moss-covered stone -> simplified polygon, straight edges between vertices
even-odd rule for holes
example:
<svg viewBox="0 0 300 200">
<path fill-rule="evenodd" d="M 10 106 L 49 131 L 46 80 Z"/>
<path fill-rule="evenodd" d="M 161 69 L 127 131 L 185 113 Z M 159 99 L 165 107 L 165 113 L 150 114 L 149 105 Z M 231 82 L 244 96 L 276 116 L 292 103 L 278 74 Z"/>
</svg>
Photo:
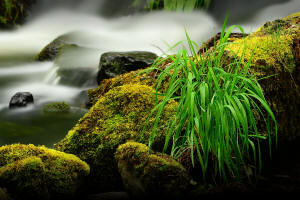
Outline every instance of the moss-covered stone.
<svg viewBox="0 0 300 200">
<path fill-rule="evenodd" d="M 300 64 L 299 60 L 300 34 L 300 12 L 299 12 L 285 18 L 267 23 L 255 32 L 244 38 L 235 40 L 234 42 L 227 46 L 227 50 L 231 53 L 227 54 L 232 58 L 238 56 L 245 65 L 251 58 L 250 72 L 256 76 L 264 92 L 265 97 L 276 116 L 278 123 L 279 140 L 290 140 L 299 135 L 300 131 L 299 116 L 299 112 L 295 112 L 296 110 L 300 110 L 300 101 L 299 103 L 300 93 L 299 89 L 300 81 Z"/>
<path fill-rule="evenodd" d="M 47 45 L 35 56 L 35 60 L 40 61 L 51 61 L 55 60 L 55 59 L 58 54 L 60 49 L 65 45 L 67 45 L 73 47 L 77 47 L 77 45 L 70 42 L 69 40 L 70 35 L 69 34 L 65 34 L 58 37 L 51 42 Z"/>
<path fill-rule="evenodd" d="M 0 147 L 0 187 L 7 188 L 9 193 L 16 199 L 25 199 L 29 198 L 38 199 L 53 199 L 74 196 L 79 190 L 84 180 L 88 175 L 90 170 L 88 165 L 77 157 L 73 155 L 61 152 L 41 146 L 39 147 L 32 145 L 15 144 Z"/>
<path fill-rule="evenodd" d="M 300 101 L 299 103 L 300 93 L 299 87 L 300 81 L 300 11 L 287 17 L 266 23 L 256 31 L 244 37 L 236 37 L 230 38 L 229 43 L 226 47 L 220 64 L 227 70 L 229 65 L 237 60 L 241 60 L 242 66 L 246 66 L 251 60 L 249 71 L 250 74 L 255 75 L 263 90 L 265 97 L 272 109 L 278 122 L 278 126 L 279 140 L 284 141 L 293 139 L 300 135 L 299 113 L 294 110 L 300 110 Z M 203 49 L 199 53 L 205 56 L 215 51 L 214 46 L 210 45 L 207 50 L 203 54 Z M 264 122 L 260 123 L 258 118 L 258 124 L 261 132 L 267 129 L 261 126 Z M 217 38 L 215 43 L 218 44 Z M 214 44 L 211 42 L 208 44 Z"/>
<path fill-rule="evenodd" d="M 76 125 L 67 135 L 64 139 L 55 145 L 57 149 L 65 152 L 74 154 L 89 164 L 91 168 L 91 174 L 92 186 L 97 187 L 102 190 L 120 187 L 121 179 L 117 169 L 117 165 L 113 158 L 115 151 L 119 145 L 125 143 L 128 139 L 144 142 L 148 142 L 149 135 L 151 130 L 149 128 L 154 121 L 154 116 L 149 117 L 149 125 L 146 129 L 145 135 L 141 135 L 142 130 L 149 115 L 156 104 L 156 98 L 154 94 L 155 90 L 148 86 L 137 84 L 129 84 L 113 88 L 103 95 L 90 110 Z M 162 147 L 164 140 L 164 133 L 167 127 L 169 121 L 174 116 L 177 105 L 174 101 L 170 101 L 165 110 L 158 127 L 157 135 L 154 147 Z M 158 97 L 158 102 L 162 98 Z"/>
<path fill-rule="evenodd" d="M 134 142 L 128 142 L 119 146 L 115 154 L 116 161 L 118 162 L 118 167 L 124 184 L 126 188 L 132 195 L 137 196 L 144 196 L 177 197 L 184 194 L 189 184 L 190 179 L 188 174 L 185 168 L 180 164 L 176 161 L 171 158 L 167 155 L 153 152 L 145 145 L 140 143 Z"/>
<path fill-rule="evenodd" d="M 63 102 L 53 102 L 55 103 L 50 103 L 45 105 L 43 108 L 43 112 L 46 113 L 69 113 L 70 111 L 70 107 L 67 103 Z"/>
</svg>

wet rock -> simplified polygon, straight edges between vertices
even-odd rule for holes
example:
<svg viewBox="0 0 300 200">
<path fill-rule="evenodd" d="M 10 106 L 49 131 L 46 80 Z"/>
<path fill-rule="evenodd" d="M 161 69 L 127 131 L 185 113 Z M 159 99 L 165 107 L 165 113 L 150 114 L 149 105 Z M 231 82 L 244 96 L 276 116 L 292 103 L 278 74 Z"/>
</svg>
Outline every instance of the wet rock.
<svg viewBox="0 0 300 200">
<path fill-rule="evenodd" d="M 77 46 L 76 42 L 80 36 L 80 33 L 75 31 L 74 32 L 70 32 L 59 36 L 52 41 L 48 44 L 35 56 L 35 60 L 38 61 L 54 61 L 59 52 L 59 50 L 62 46 L 66 45 L 70 45 Z"/>
<path fill-rule="evenodd" d="M 13 144 L 15 145 L 8 145 L 0 147 L 0 187 L 6 187 L 9 193 L 15 199 L 64 199 L 73 197 L 80 191 L 84 181 L 90 170 L 88 165 L 77 157 L 73 155 L 64 153 L 47 148 L 43 146 L 38 147 L 33 145 Z"/>
<path fill-rule="evenodd" d="M 31 93 L 27 92 L 19 92 L 15 94 L 11 99 L 9 104 L 9 108 L 12 108 L 25 107 L 30 104 L 33 104 L 34 102 L 33 95 Z"/>
<path fill-rule="evenodd" d="M 148 196 L 171 197 L 181 197 L 186 191 L 190 182 L 190 178 L 185 168 L 179 163 L 167 155 L 153 152 L 145 145 L 137 142 L 128 142 L 119 146 L 115 154 L 116 161 L 118 162 L 118 168 L 122 178 L 125 188 L 135 197 Z"/>
<path fill-rule="evenodd" d="M 132 51 L 130 52 L 109 52 L 102 54 L 100 61 L 99 69 L 97 77 L 97 81 L 99 85 L 103 79 L 110 78 L 112 78 L 118 75 L 124 74 L 124 73 L 137 70 L 143 68 L 147 67 L 153 64 L 153 62 L 157 59 L 157 55 L 153 53 L 144 51 Z"/>
<path fill-rule="evenodd" d="M 66 44 L 68 44 L 65 39 L 66 35 L 65 37 L 64 35 L 57 38 L 51 42 L 41 50 L 41 51 L 35 58 L 35 60 L 40 61 L 51 61 L 55 60 L 56 57 L 58 53 L 59 48 L 63 45 Z M 74 43 L 73 45 L 75 45 Z"/>
</svg>

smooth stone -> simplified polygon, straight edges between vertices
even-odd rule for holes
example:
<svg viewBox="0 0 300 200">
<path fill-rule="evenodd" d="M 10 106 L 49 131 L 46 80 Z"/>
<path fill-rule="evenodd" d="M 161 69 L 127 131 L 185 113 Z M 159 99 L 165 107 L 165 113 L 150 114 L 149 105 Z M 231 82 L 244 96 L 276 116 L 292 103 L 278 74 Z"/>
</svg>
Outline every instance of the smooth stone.
<svg viewBox="0 0 300 200">
<path fill-rule="evenodd" d="M 34 99 L 32 94 L 29 92 L 19 92 L 15 94 L 11 99 L 9 104 L 9 108 L 12 108 L 25 107 L 29 104 L 33 104 L 34 103 Z"/>
</svg>

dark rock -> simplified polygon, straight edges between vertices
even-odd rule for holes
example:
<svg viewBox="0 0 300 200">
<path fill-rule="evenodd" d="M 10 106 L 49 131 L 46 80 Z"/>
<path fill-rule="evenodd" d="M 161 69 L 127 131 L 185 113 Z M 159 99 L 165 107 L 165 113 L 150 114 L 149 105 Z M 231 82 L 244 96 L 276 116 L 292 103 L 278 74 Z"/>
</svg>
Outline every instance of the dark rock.
<svg viewBox="0 0 300 200">
<path fill-rule="evenodd" d="M 19 92 L 15 94 L 11 99 L 9 104 L 9 108 L 25 107 L 29 104 L 35 103 L 34 102 L 33 95 L 31 93 L 27 92 Z"/>
<path fill-rule="evenodd" d="M 157 55 L 153 53 L 144 51 L 132 51 L 130 52 L 109 52 L 102 54 L 100 61 L 99 69 L 97 77 L 97 80 L 98 84 L 104 79 L 108 78 L 112 78 L 118 75 L 124 74 L 124 73 L 137 70 L 143 68 L 147 67 L 153 64 L 153 62 L 157 59 Z"/>
<path fill-rule="evenodd" d="M 219 41 L 221 37 L 221 32 L 218 33 L 213 37 L 208 40 L 208 41 L 203 44 L 201 48 L 198 52 L 198 54 L 205 52 L 206 50 L 211 48 L 215 46 L 217 41 Z M 230 42 L 230 39 L 237 39 L 245 37 L 249 35 L 250 34 L 244 33 L 230 33 L 229 38 L 228 38 Z"/>
</svg>

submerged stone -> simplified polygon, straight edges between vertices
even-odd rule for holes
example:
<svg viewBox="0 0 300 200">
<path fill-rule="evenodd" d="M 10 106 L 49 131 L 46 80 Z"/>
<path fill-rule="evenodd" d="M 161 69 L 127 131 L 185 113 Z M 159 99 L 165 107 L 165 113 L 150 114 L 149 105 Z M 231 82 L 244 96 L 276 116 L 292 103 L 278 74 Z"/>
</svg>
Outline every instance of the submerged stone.
<svg viewBox="0 0 300 200">
<path fill-rule="evenodd" d="M 49 149 L 43 146 L 38 147 L 33 145 L 14 144 L 0 147 L 0 187 L 7 188 L 8 193 L 15 199 L 45 199 L 68 198 L 76 195 L 80 190 L 82 185 L 90 170 L 88 165 L 75 156 L 73 155 Z"/>
</svg>

